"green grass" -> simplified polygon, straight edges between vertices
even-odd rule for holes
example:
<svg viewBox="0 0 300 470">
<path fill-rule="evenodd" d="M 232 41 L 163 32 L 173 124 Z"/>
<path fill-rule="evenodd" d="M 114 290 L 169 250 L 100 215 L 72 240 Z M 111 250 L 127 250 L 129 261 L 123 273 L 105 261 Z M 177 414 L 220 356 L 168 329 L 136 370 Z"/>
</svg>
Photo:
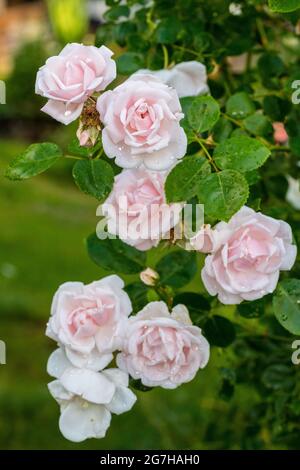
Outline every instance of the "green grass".
<svg viewBox="0 0 300 470">
<path fill-rule="evenodd" d="M 247 425 L 247 414 L 257 397 L 239 390 L 232 406 L 218 398 L 219 376 L 217 367 L 227 364 L 229 351 L 215 350 L 208 366 L 193 382 L 174 391 L 158 389 L 145 393 L 138 393 L 138 401 L 132 411 L 120 416 L 113 416 L 112 424 L 105 439 L 88 441 L 82 444 L 71 444 L 60 435 L 58 428 L 58 407 L 47 391 L 46 383 L 50 380 L 46 373 L 46 360 L 56 344 L 44 336 L 52 295 L 61 283 L 68 280 L 78 280 L 89 282 L 106 274 L 88 259 L 83 240 L 96 226 L 96 201 L 81 194 L 66 175 L 70 169 L 69 162 L 61 166 L 63 177 L 55 170 L 26 182 L 10 182 L 1 176 L 0 195 L 0 338 L 7 343 L 7 364 L 0 367 L 0 449 L 178 449 L 239 448 L 243 431 Z M 22 143 L 0 141 L 0 166 L 1 175 L 7 162 L 25 147 Z M 199 283 L 199 276 L 194 282 Z"/>
</svg>

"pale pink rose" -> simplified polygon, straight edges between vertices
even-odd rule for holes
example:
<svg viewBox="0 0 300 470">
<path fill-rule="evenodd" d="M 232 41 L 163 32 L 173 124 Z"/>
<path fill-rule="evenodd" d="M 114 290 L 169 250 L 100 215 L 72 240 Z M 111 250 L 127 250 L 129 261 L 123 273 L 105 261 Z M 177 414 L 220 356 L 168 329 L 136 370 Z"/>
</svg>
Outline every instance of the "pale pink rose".
<svg viewBox="0 0 300 470">
<path fill-rule="evenodd" d="M 202 253 L 210 253 L 216 251 L 222 244 L 226 242 L 229 233 L 229 229 L 225 229 L 225 228 L 221 231 L 214 229 L 212 229 L 210 224 L 203 224 L 200 230 L 191 238 L 190 237 L 189 243 L 191 248 Z"/>
<path fill-rule="evenodd" d="M 224 304 L 238 304 L 244 300 L 256 300 L 274 291 L 278 282 L 280 270 L 290 270 L 294 264 L 297 252 L 296 246 L 292 244 L 292 234 L 290 226 L 285 221 L 272 219 L 245 206 L 236 213 L 228 223 L 220 222 L 214 229 L 223 237 L 222 244 L 210 255 L 206 256 L 205 265 L 202 271 L 202 280 L 210 295 L 218 295 L 218 299 Z"/>
<path fill-rule="evenodd" d="M 51 310 L 51 316 L 47 328 L 46 334 L 64 347 L 68 358 L 77 367 L 88 367 L 97 371 L 106 366 L 112 358 L 112 352 L 121 347 L 123 333 L 126 326 L 127 318 L 132 310 L 130 299 L 123 289 L 124 285 L 123 281 L 117 275 L 112 275 L 86 285 L 80 282 L 68 282 L 60 286 L 53 299 Z"/>
<path fill-rule="evenodd" d="M 84 103 L 88 97 L 94 93 L 105 89 L 116 77 L 116 66 L 115 61 L 111 59 L 113 52 L 103 45 L 99 48 L 92 46 L 87 46 L 75 43 L 71 43 L 66 45 L 59 55 L 51 57 L 47 60 L 45 65 L 40 68 L 37 74 L 36 83 L 36 93 L 49 99 L 48 103 L 41 110 L 64 124 L 68 124 L 78 118 L 82 111 Z"/>
<path fill-rule="evenodd" d="M 172 204 L 166 204 L 164 189 L 164 183 L 166 175 L 161 172 L 153 172 L 143 169 L 136 169 L 134 170 L 123 170 L 120 174 L 116 176 L 112 192 L 102 206 L 102 214 L 106 216 L 108 233 L 116 235 L 127 244 L 135 247 L 140 250 L 147 250 L 157 245 L 162 238 L 167 238 L 171 229 L 179 222 L 183 205 L 178 203 Z"/>
<path fill-rule="evenodd" d="M 141 311 L 136 316 L 130 317 L 122 351 L 117 357 L 117 363 L 119 368 L 127 372 L 135 379 L 140 379 L 143 384 L 150 387 L 159 386 L 169 389 L 173 389 L 184 383 L 191 381 L 199 370 L 205 367 L 209 358 L 209 344 L 201 333 L 201 329 L 192 325 L 187 308 L 183 305 L 176 305 L 170 314 L 167 305 L 163 302 L 151 302 Z"/>
<path fill-rule="evenodd" d="M 211 228 L 210 224 L 204 224 L 201 228 L 196 234 L 196 235 L 189 240 L 192 248 L 197 251 L 204 253 L 209 253 L 213 251 L 215 244 L 214 233 L 215 233 Z"/>
<path fill-rule="evenodd" d="M 112 91 L 107 91 L 98 98 L 97 105 L 101 120 L 105 126 L 102 133 L 103 148 L 108 157 L 115 158 L 118 165 L 124 168 L 134 168 L 143 164 L 150 170 L 164 170 L 169 168 L 179 159 L 185 155 L 187 146 L 187 139 L 184 131 L 180 126 L 179 122 L 183 117 L 181 106 L 176 91 L 150 75 L 136 74 Z"/>
<path fill-rule="evenodd" d="M 276 143 L 279 144 L 285 144 L 288 142 L 288 138 L 289 138 L 285 128 L 284 123 L 280 122 L 274 122 L 273 124 L 274 134 L 273 136 Z"/>
</svg>

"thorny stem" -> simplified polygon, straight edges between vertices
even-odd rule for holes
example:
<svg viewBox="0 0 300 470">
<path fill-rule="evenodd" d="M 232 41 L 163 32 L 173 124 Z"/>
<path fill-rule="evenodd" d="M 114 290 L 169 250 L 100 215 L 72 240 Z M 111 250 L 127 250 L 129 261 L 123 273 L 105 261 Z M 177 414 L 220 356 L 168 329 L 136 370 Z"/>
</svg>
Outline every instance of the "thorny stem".
<svg viewBox="0 0 300 470">
<path fill-rule="evenodd" d="M 64 155 L 64 158 L 71 159 L 81 160 L 85 160 L 86 159 L 85 157 L 81 157 L 72 155 Z"/>
<path fill-rule="evenodd" d="M 167 47 L 164 45 L 162 45 L 163 54 L 164 58 L 164 69 L 167 69 L 169 64 L 169 60 L 168 51 Z"/>
<path fill-rule="evenodd" d="M 189 53 L 197 57 L 211 57 L 211 53 L 200 53 L 194 50 L 181 46 L 180 46 L 176 44 L 172 44 L 172 47 L 175 49 L 180 50 L 180 51 Z"/>
<path fill-rule="evenodd" d="M 98 154 L 94 157 L 91 157 L 95 160 L 96 160 L 100 159 L 104 152 L 104 150 L 102 146 L 101 149 L 100 149 Z"/>
<path fill-rule="evenodd" d="M 250 334 L 256 337 L 265 338 L 263 339 L 268 339 L 285 342 L 291 342 L 291 339 L 287 337 L 283 337 L 279 335 L 277 335 L 269 334 L 268 332 L 262 333 L 257 334 L 254 330 L 242 326 L 244 332 L 239 333 L 237 336 L 240 337 L 248 336 Z"/>
<path fill-rule="evenodd" d="M 216 165 L 213 159 L 207 149 L 204 143 L 203 139 L 202 139 L 197 136 L 196 135 L 196 139 L 197 141 L 200 145 L 203 151 L 209 162 L 215 170 L 217 172 L 219 172 L 219 170 Z"/>
<path fill-rule="evenodd" d="M 159 285 L 155 286 L 154 287 L 154 288 L 157 293 L 167 304 L 170 310 L 172 309 L 173 303 L 173 297 L 169 295 L 165 288 L 163 286 Z"/>
<path fill-rule="evenodd" d="M 262 44 L 264 47 L 264 48 L 268 49 L 269 47 L 267 35 L 265 30 L 263 22 L 261 19 L 262 18 L 257 18 L 256 21 L 257 29 L 259 33 L 262 43 Z"/>
<path fill-rule="evenodd" d="M 274 151 L 285 151 L 289 152 L 292 150 L 288 147 L 284 146 L 278 146 L 270 144 L 267 140 L 262 137 L 258 136 L 256 136 L 257 140 L 258 140 L 263 144 L 269 148 L 269 150 Z M 233 123 L 241 129 L 246 131 L 246 129 L 243 124 L 239 121 L 233 118 L 232 118 L 225 113 L 221 113 L 224 118 Z"/>
</svg>

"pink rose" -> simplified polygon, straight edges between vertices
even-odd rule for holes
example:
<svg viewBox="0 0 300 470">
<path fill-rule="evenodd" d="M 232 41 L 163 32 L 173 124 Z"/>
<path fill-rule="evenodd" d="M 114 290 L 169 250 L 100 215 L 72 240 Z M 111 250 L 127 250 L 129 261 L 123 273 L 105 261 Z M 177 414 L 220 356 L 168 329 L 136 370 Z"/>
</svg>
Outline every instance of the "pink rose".
<svg viewBox="0 0 300 470">
<path fill-rule="evenodd" d="M 92 46 L 85 46 L 81 44 L 73 43 L 65 46 L 58 56 L 51 57 L 47 60 L 45 65 L 40 68 L 37 74 L 36 83 L 36 93 L 49 99 L 49 100 L 42 110 L 58 121 L 64 124 L 68 124 L 78 118 L 82 111 L 84 103 L 88 97 L 94 93 L 105 89 L 116 77 L 116 64 L 111 58 L 113 52 L 103 45 L 99 48 Z"/>
<path fill-rule="evenodd" d="M 169 313 L 167 306 L 164 302 L 152 302 L 136 315 L 130 318 L 122 351 L 117 357 L 117 363 L 119 368 L 127 372 L 135 379 L 140 379 L 145 386 L 159 386 L 169 389 L 173 389 L 184 383 L 191 381 L 195 376 L 198 370 L 205 367 L 209 358 L 209 345 L 206 339 L 202 336 L 200 328 L 192 325 L 187 309 L 184 305 L 178 305 Z"/>
<path fill-rule="evenodd" d="M 165 174 L 157 172 L 151 172 L 144 169 L 137 169 L 133 170 L 125 170 L 115 177 L 115 181 L 112 192 L 102 206 L 102 214 L 106 216 L 108 232 L 111 234 L 118 235 L 120 239 L 140 250 L 147 250 L 158 244 L 161 239 L 169 233 L 170 229 L 174 227 L 179 221 L 182 208 L 182 204 L 166 204 L 164 189 Z"/>
<path fill-rule="evenodd" d="M 214 236 L 215 232 L 210 228 L 212 227 L 208 224 L 204 224 L 201 228 L 196 234 L 196 235 L 189 240 L 190 244 L 193 249 L 202 253 L 208 253 L 212 252 L 215 245 L 215 238 Z"/>
<path fill-rule="evenodd" d="M 97 107 L 101 119 L 105 126 L 102 133 L 103 148 L 108 157 L 115 158 L 118 165 L 124 168 L 133 168 L 144 164 L 149 170 L 164 170 L 172 166 L 176 161 L 185 155 L 187 146 L 187 139 L 184 131 L 180 126 L 179 122 L 183 117 L 181 106 L 176 91 L 150 75 L 136 74 L 112 91 L 107 91 L 98 98 Z"/>
<path fill-rule="evenodd" d="M 77 367 L 89 367 L 96 370 L 105 367 L 112 358 L 112 352 L 121 347 L 123 332 L 127 319 L 132 310 L 130 299 L 123 289 L 124 285 L 123 281 L 117 275 L 112 275 L 86 285 L 80 282 L 68 282 L 61 285 L 53 298 L 51 310 L 51 316 L 47 328 L 46 334 L 64 347 L 69 360 Z"/>
<path fill-rule="evenodd" d="M 202 271 L 202 280 L 210 295 L 218 295 L 218 299 L 224 304 L 238 304 L 244 300 L 254 300 L 274 291 L 278 282 L 280 270 L 290 270 L 295 261 L 297 250 L 296 246 L 292 244 L 292 234 L 290 226 L 285 221 L 272 219 L 245 206 L 239 212 L 234 215 L 228 223 L 220 222 L 215 228 L 219 237 L 223 237 L 222 244 L 210 255 L 206 257 L 205 265 Z"/>
</svg>

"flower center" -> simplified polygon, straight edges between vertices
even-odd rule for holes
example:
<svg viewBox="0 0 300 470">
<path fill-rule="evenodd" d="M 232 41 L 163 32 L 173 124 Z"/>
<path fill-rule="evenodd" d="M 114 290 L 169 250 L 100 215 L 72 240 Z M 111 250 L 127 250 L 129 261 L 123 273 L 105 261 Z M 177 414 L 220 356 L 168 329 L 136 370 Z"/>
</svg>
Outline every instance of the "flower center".
<svg viewBox="0 0 300 470">
<path fill-rule="evenodd" d="M 94 305 L 85 305 L 85 302 L 80 306 L 72 311 L 69 317 L 68 325 L 72 334 L 78 337 L 87 337 L 95 335 L 99 328 L 107 322 L 115 306 L 113 299 L 108 298 L 103 301 L 94 302 Z"/>
</svg>

